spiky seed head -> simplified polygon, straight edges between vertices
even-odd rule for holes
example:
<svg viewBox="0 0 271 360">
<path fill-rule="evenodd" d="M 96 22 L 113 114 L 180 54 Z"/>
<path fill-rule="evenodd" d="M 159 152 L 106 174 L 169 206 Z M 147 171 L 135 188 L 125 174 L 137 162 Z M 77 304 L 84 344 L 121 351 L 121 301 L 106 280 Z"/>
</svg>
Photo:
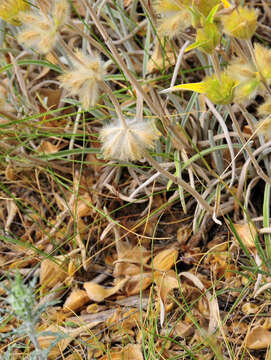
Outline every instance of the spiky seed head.
<svg viewBox="0 0 271 360">
<path fill-rule="evenodd" d="M 197 29 L 196 43 L 199 43 L 199 49 L 205 53 L 208 54 L 212 54 L 217 45 L 219 44 L 221 36 L 220 32 L 216 24 L 212 23 L 208 23 L 204 25 L 204 27 Z"/>
<path fill-rule="evenodd" d="M 75 50 L 75 57 L 79 60 L 72 59 L 73 69 L 69 71 L 66 71 L 63 75 L 59 76 L 59 78 L 62 87 L 66 89 L 70 95 L 74 95 L 78 96 L 81 103 L 84 109 L 88 109 L 96 104 L 99 95 L 99 91 L 100 83 L 103 81 L 105 73 L 105 67 L 103 62 L 96 56 L 88 56 L 83 54 L 80 50 Z"/>
<path fill-rule="evenodd" d="M 191 4 L 191 0 L 157 0 L 154 4 L 154 8 L 156 12 L 160 17 L 159 22 L 159 26 L 158 30 L 160 34 L 172 38 L 189 26 L 191 25 L 191 16 L 186 6 Z"/>
<path fill-rule="evenodd" d="M 17 26 L 21 25 L 21 23 L 18 17 L 18 16 L 20 12 L 29 10 L 30 6 L 28 3 L 23 0 L 2 0 L 1 4 L 0 5 L 0 18 L 13 25 Z"/>
<path fill-rule="evenodd" d="M 225 33 L 231 36 L 235 37 L 239 39 L 247 39 L 247 40 L 251 38 L 255 32 L 257 27 L 257 21 L 258 13 L 256 9 L 250 9 L 247 7 L 242 7 L 240 6 L 229 14 L 221 16 L 221 19 Z"/>
<path fill-rule="evenodd" d="M 104 126 L 100 133 L 100 138 L 102 142 L 102 151 L 106 159 L 112 159 L 124 161 L 134 161 L 141 160 L 144 156 L 144 150 L 148 148 L 153 148 L 155 141 L 159 138 L 160 134 L 152 121 L 138 121 L 134 119 L 127 122 L 127 127 L 124 127 L 122 123 L 119 120 L 115 123 Z"/>
</svg>

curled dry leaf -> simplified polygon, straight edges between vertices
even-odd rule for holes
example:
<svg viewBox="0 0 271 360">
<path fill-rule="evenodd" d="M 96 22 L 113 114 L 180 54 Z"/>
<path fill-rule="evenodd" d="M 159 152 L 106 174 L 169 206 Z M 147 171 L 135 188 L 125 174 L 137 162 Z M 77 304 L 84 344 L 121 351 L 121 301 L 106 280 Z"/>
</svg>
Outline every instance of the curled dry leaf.
<svg viewBox="0 0 271 360">
<path fill-rule="evenodd" d="M 220 324 L 220 319 L 219 308 L 218 303 L 216 297 L 211 295 L 206 289 L 202 282 L 198 277 L 191 273 L 187 272 L 182 272 L 180 275 L 185 277 L 194 283 L 194 285 L 198 287 L 201 291 L 206 291 L 205 294 L 207 298 L 209 305 L 210 320 L 209 321 L 208 333 L 210 334 L 214 332 L 218 324 Z"/>
<path fill-rule="evenodd" d="M 150 273 L 142 273 L 144 274 L 139 274 L 131 277 L 127 282 L 125 286 L 125 291 L 128 296 L 129 296 L 141 293 L 139 292 L 145 290 L 152 282 L 152 274 Z"/>
<path fill-rule="evenodd" d="M 118 292 L 124 285 L 127 281 L 127 279 L 124 279 L 120 281 L 114 287 L 106 288 L 100 285 L 93 282 L 87 282 L 83 285 L 85 289 L 90 300 L 97 302 L 100 302 L 114 294 Z"/>
<path fill-rule="evenodd" d="M 262 327 L 257 327 L 253 329 L 249 332 L 249 333 L 246 340 L 246 346 L 250 349 L 257 350 L 264 349 L 270 346 L 271 342 L 271 332 L 267 330 Z"/>
<path fill-rule="evenodd" d="M 53 261 L 49 259 L 46 259 L 41 262 L 40 277 L 40 282 L 42 286 L 43 287 L 48 288 L 52 288 L 59 282 L 63 282 L 68 276 L 68 264 L 63 262 L 65 260 L 64 256 L 57 256 L 56 255 L 55 260 L 62 264 L 60 265 Z"/>
<path fill-rule="evenodd" d="M 86 291 L 78 289 L 74 289 L 68 297 L 65 302 L 63 306 L 63 310 L 66 312 L 73 311 L 71 312 L 76 311 L 81 307 L 88 302 L 89 302 L 89 298 L 86 292 Z"/>
<path fill-rule="evenodd" d="M 114 352 L 116 353 L 112 352 L 111 353 L 101 358 L 100 360 L 143 360 L 143 357 L 140 345 L 136 344 L 129 344 L 125 346 L 122 351 Z"/>
<path fill-rule="evenodd" d="M 57 153 L 60 149 L 59 145 L 55 145 L 50 142 L 51 141 L 42 140 L 38 148 L 37 147 L 37 152 L 44 154 L 52 154 Z"/>
<path fill-rule="evenodd" d="M 246 303 L 242 306 L 242 310 L 246 315 L 253 314 L 257 313 L 259 310 L 259 306 L 253 303 Z"/>
<path fill-rule="evenodd" d="M 174 271 L 169 271 L 168 273 L 164 274 L 157 272 L 154 273 L 154 280 L 158 288 L 159 294 L 164 304 L 166 303 L 166 300 L 168 295 L 170 291 L 179 287 L 179 284 Z"/>
<path fill-rule="evenodd" d="M 238 235 L 244 244 L 250 251 L 254 251 L 255 249 L 255 239 L 257 231 L 253 224 L 249 223 L 251 224 L 245 223 L 247 224 L 234 224 L 235 229 Z"/>
<path fill-rule="evenodd" d="M 118 259 L 115 265 L 114 272 L 114 277 L 118 277 L 122 275 L 126 276 L 126 275 L 130 276 L 140 274 L 141 270 L 141 264 L 146 264 L 150 258 L 150 251 L 147 251 L 145 248 L 137 246 L 132 246 L 131 244 L 121 240 L 117 241 L 117 253 Z"/>
<path fill-rule="evenodd" d="M 170 270 L 171 268 L 176 262 L 178 255 L 178 250 L 174 248 L 170 248 L 162 251 L 155 256 L 153 260 L 153 266 L 155 270 L 166 271 Z"/>
<path fill-rule="evenodd" d="M 194 332 L 194 324 L 188 324 L 183 321 L 179 321 L 174 328 L 175 337 L 176 336 L 183 337 L 185 338 L 192 335 Z"/>
</svg>

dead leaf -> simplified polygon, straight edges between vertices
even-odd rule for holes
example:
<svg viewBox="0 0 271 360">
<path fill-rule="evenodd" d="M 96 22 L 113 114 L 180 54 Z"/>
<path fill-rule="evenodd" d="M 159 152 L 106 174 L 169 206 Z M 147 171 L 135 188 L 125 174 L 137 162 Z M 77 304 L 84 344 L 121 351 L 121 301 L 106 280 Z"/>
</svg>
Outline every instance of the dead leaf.
<svg viewBox="0 0 271 360">
<path fill-rule="evenodd" d="M 63 264 L 59 265 L 55 262 L 49 259 L 46 259 L 41 262 L 40 277 L 40 282 L 42 287 L 48 288 L 52 288 L 59 282 L 63 282 L 68 276 L 67 269 L 68 271 L 68 264 L 63 262 L 65 260 L 64 256 L 57 256 L 56 255 L 55 260 Z"/>
<path fill-rule="evenodd" d="M 66 312 L 73 311 L 71 312 L 76 311 L 81 307 L 88 302 L 89 302 L 89 298 L 86 292 L 86 291 L 78 289 L 74 289 L 68 297 L 65 302 L 63 306 L 63 310 Z"/>
<path fill-rule="evenodd" d="M 251 224 L 245 223 L 247 224 L 234 224 L 234 227 L 237 233 L 241 240 L 244 244 L 249 250 L 254 251 L 256 247 L 255 246 L 255 238 L 257 233 L 256 229 L 253 224 L 249 223 Z"/>
<path fill-rule="evenodd" d="M 168 248 L 170 249 L 166 249 L 158 253 L 159 254 L 155 256 L 153 260 L 153 266 L 155 270 L 166 271 L 170 270 L 173 265 L 175 264 L 178 257 L 178 250 L 174 248 Z"/>
<path fill-rule="evenodd" d="M 246 315 L 253 314 L 257 313 L 259 310 L 259 306 L 253 303 L 244 303 L 246 304 L 242 305 L 242 310 Z"/>
<path fill-rule="evenodd" d="M 118 284 L 113 287 L 107 288 L 93 282 L 87 282 L 83 285 L 85 289 L 90 300 L 94 301 L 95 302 L 100 302 L 104 300 L 106 298 L 118 292 L 123 286 L 127 281 L 127 279 L 124 279 L 120 281 L 119 280 Z"/>
<path fill-rule="evenodd" d="M 114 271 L 114 277 L 118 277 L 123 275 L 126 276 L 126 275 L 131 276 L 135 275 L 140 274 L 141 270 L 141 264 L 146 264 L 151 257 L 150 252 L 145 249 L 144 247 L 134 246 L 127 242 L 120 240 L 116 244 L 117 250 L 118 260 L 116 261 Z"/>
<path fill-rule="evenodd" d="M 182 321 L 180 321 L 175 325 L 174 330 L 174 332 L 176 336 L 184 337 L 185 338 L 192 335 L 194 332 L 194 324 L 188 324 Z"/>
<path fill-rule="evenodd" d="M 123 350 L 118 352 L 111 352 L 110 354 L 103 357 L 99 360 L 144 360 L 143 357 L 141 349 L 141 346 L 137 344 L 127 344 L 129 345 L 125 346 Z"/>
<path fill-rule="evenodd" d="M 271 332 L 267 330 L 262 327 L 257 327 L 253 329 L 252 329 L 248 335 L 246 341 L 246 346 L 250 349 L 257 350 L 264 349 L 270 346 L 271 344 Z"/>
<path fill-rule="evenodd" d="M 52 154 L 57 153 L 60 149 L 59 145 L 55 145 L 48 141 L 42 140 L 38 148 L 37 147 L 37 152 L 45 154 Z"/>
<path fill-rule="evenodd" d="M 150 273 L 142 273 L 144 274 L 139 274 L 132 277 L 128 280 L 125 286 L 125 291 L 127 294 L 129 296 L 137 294 L 139 294 L 141 290 L 142 291 L 146 289 L 152 282 L 152 274 Z"/>
<path fill-rule="evenodd" d="M 159 272 L 155 272 L 154 275 L 154 280 L 158 288 L 159 292 L 159 294 L 164 304 L 166 303 L 166 300 L 168 295 L 170 291 L 179 287 L 179 283 L 175 273 L 174 271 L 169 271 L 168 273 L 164 274 Z"/>
</svg>

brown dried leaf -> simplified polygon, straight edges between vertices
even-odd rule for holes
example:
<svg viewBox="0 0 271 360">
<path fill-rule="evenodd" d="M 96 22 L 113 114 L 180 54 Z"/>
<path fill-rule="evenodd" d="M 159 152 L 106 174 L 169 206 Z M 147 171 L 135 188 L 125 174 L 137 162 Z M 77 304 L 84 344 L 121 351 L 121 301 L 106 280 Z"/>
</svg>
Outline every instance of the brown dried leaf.
<svg viewBox="0 0 271 360">
<path fill-rule="evenodd" d="M 176 336 L 178 336 L 186 338 L 186 337 L 191 336 L 194 332 L 194 325 L 192 324 L 188 324 L 182 321 L 179 321 L 174 328 L 175 337 Z"/>
<path fill-rule="evenodd" d="M 165 305 L 167 297 L 170 291 L 179 287 L 179 284 L 176 275 L 174 271 L 169 271 L 168 273 L 164 274 L 159 272 L 155 272 L 154 275 L 154 280 L 158 287 L 160 297 Z"/>
<path fill-rule="evenodd" d="M 255 237 L 257 232 L 255 226 L 250 223 L 251 224 L 245 223 L 247 224 L 234 224 L 235 229 L 238 235 L 244 244 L 248 249 L 252 251 L 255 250 Z"/>
<path fill-rule="evenodd" d="M 144 274 L 139 274 L 131 277 L 127 282 L 125 287 L 125 291 L 127 294 L 129 296 L 137 294 L 146 289 L 152 282 L 152 274 L 148 273 L 142 273 Z"/>
<path fill-rule="evenodd" d="M 42 286 L 43 287 L 47 288 L 51 288 L 55 286 L 58 282 L 63 282 L 68 276 L 67 270 L 69 265 L 63 262 L 64 258 L 63 256 L 60 256 L 55 258 L 56 261 L 62 262 L 62 266 L 61 266 L 49 259 L 46 259 L 41 262 L 40 277 L 40 282 Z"/>
<path fill-rule="evenodd" d="M 242 310 L 246 315 L 253 314 L 257 313 L 259 309 L 259 306 L 253 303 L 246 303 L 242 306 Z"/>
<path fill-rule="evenodd" d="M 89 302 L 89 298 L 86 292 L 86 291 L 78 289 L 74 289 L 68 297 L 65 302 L 63 306 L 63 310 L 66 312 L 72 311 L 76 311 L 81 307 L 88 302 Z"/>
<path fill-rule="evenodd" d="M 143 357 L 140 345 L 136 344 L 127 344 L 129 345 L 125 346 L 123 350 L 118 352 L 112 352 L 108 355 L 106 355 L 99 360 L 143 360 Z"/>
<path fill-rule="evenodd" d="M 122 279 L 124 280 L 119 281 L 119 283 L 113 287 L 107 288 L 93 282 L 87 282 L 83 285 L 85 289 L 90 300 L 97 302 L 101 302 L 102 301 L 106 298 L 118 292 L 123 286 L 127 281 L 127 279 Z"/>
<path fill-rule="evenodd" d="M 118 259 L 115 265 L 114 272 L 114 277 L 118 277 L 122 275 L 126 275 L 131 276 L 135 275 L 140 274 L 141 270 L 141 264 L 146 264 L 151 256 L 149 251 L 148 251 L 143 247 L 136 246 L 132 246 L 131 244 L 121 240 L 117 241 L 117 251 Z"/>
<path fill-rule="evenodd" d="M 170 270 L 171 268 L 176 262 L 178 255 L 178 250 L 174 248 L 170 248 L 162 251 L 155 256 L 153 260 L 153 266 L 155 270 L 166 271 Z"/>
<path fill-rule="evenodd" d="M 264 349 L 270 346 L 271 342 L 271 332 L 267 330 L 262 327 L 257 327 L 253 329 L 252 329 L 248 335 L 246 341 L 246 346 L 250 349 L 256 350 L 263 349 Z"/>
<path fill-rule="evenodd" d="M 48 141 L 44 140 L 42 140 L 38 148 L 37 147 L 37 152 L 45 154 L 53 154 L 58 152 L 60 148 L 59 145 L 55 145 Z"/>
</svg>

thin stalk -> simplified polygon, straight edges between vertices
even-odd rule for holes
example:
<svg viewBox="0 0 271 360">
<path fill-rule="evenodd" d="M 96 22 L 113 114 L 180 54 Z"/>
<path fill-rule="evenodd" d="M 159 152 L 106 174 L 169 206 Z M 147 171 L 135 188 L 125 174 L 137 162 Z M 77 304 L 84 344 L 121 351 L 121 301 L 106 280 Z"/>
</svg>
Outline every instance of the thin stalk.
<svg viewBox="0 0 271 360">
<path fill-rule="evenodd" d="M 220 81 L 221 81 L 221 72 L 220 67 L 219 60 L 218 56 L 216 52 L 214 52 L 210 57 L 211 62 L 213 66 L 215 74 Z"/>
<path fill-rule="evenodd" d="M 111 89 L 106 83 L 107 82 L 103 82 L 102 85 L 102 86 L 109 97 L 115 108 L 116 112 L 118 116 L 121 121 L 124 128 L 127 129 L 127 125 L 126 121 L 124 117 L 118 101 L 116 97 Z"/>
<path fill-rule="evenodd" d="M 231 105 L 226 105 L 226 107 L 228 111 L 234 125 L 237 131 L 241 141 L 251 160 L 259 176 L 266 182 L 271 185 L 271 181 L 269 177 L 265 174 L 259 165 L 247 143 L 245 138 L 241 130 L 238 122 L 232 109 Z"/>
<path fill-rule="evenodd" d="M 213 214 L 213 207 L 210 206 L 207 201 L 203 199 L 201 195 L 187 183 L 179 178 L 173 175 L 162 167 L 161 166 L 148 152 L 148 151 L 144 150 L 144 155 L 145 157 L 153 167 L 163 175 L 169 179 L 174 183 L 182 187 L 193 196 L 208 213 Z"/>
</svg>

